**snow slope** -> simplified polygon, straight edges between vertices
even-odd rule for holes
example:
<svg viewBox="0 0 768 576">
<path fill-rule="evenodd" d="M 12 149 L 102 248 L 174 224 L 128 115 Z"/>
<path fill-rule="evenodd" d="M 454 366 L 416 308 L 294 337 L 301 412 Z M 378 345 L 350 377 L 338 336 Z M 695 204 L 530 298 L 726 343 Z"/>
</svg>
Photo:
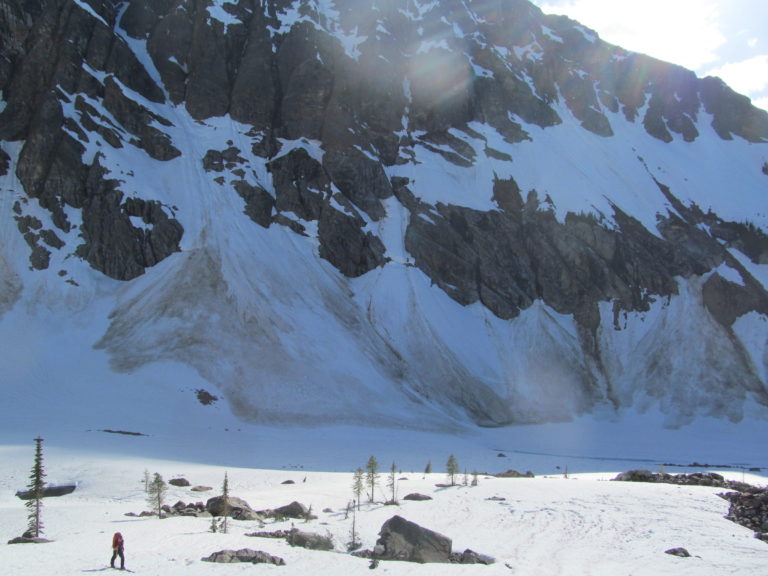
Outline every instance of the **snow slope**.
<svg viewBox="0 0 768 576">
<path fill-rule="evenodd" d="M 72 576 L 98 572 L 108 565 L 112 532 L 121 531 L 126 539 L 127 566 L 137 573 L 167 576 L 254 573 L 317 574 L 364 573 L 369 562 L 345 554 L 345 544 L 350 539 L 351 521 L 343 513 L 351 497 L 352 468 L 364 465 L 367 456 L 343 472 L 308 472 L 292 466 L 281 470 L 209 465 L 180 460 L 110 454 L 110 447 L 126 438 L 102 436 L 98 447 L 79 449 L 59 445 L 54 438 L 44 443 L 45 465 L 49 481 L 78 481 L 78 488 L 72 495 L 44 500 L 45 535 L 55 542 L 42 545 L 0 545 L 0 563 L 5 574 Z M 539 476 L 533 479 L 499 479 L 480 475 L 478 487 L 437 488 L 436 484 L 445 482 L 441 461 L 434 460 L 430 476 L 403 466 L 397 475 L 398 506 L 384 506 L 384 473 L 375 504 L 364 504 L 357 518 L 358 534 L 365 548 L 371 548 L 384 521 L 396 514 L 451 537 L 455 552 L 469 548 L 497 559 L 492 566 L 423 565 L 383 561 L 377 570 L 392 575 L 498 574 L 577 575 L 687 575 L 760 574 L 765 568 L 766 544 L 753 538 L 752 532 L 722 518 L 729 507 L 713 488 L 607 482 L 614 473 Z M 195 485 L 214 486 L 213 492 L 199 494 L 184 488 L 169 487 L 166 503 L 203 501 L 217 493 L 227 472 L 231 494 L 245 499 L 255 509 L 273 508 L 297 500 L 312 508 L 318 520 L 266 523 L 231 521 L 228 535 L 209 532 L 210 520 L 194 518 L 129 518 L 124 514 L 147 509 L 143 485 L 144 471 L 159 472 L 166 480 L 182 476 Z M 33 453 L 32 442 L 0 446 L 0 539 L 7 540 L 20 534 L 26 524 L 26 508 L 12 493 L 25 484 Z M 284 541 L 246 537 L 247 531 L 289 529 L 293 524 L 300 529 L 333 536 L 334 552 L 314 552 L 288 546 Z M 265 551 L 284 558 L 288 566 L 212 565 L 200 560 L 217 550 L 247 548 Z M 664 554 L 665 550 L 680 546 L 687 548 L 694 557 L 683 559 Z M 410 492 L 429 494 L 434 500 L 426 502 L 401 501 Z M 766 477 L 747 475 L 746 480 L 764 485 Z M 413 458 L 417 443 L 400 448 Z M 389 468 L 389 462 L 380 457 L 381 469 Z M 741 481 L 742 472 L 725 474 Z"/>
</svg>

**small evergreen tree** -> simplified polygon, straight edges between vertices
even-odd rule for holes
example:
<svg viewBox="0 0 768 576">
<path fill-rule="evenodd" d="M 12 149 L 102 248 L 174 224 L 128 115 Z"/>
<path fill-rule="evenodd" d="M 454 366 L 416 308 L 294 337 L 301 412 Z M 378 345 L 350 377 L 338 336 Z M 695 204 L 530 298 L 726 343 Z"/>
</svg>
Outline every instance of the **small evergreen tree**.
<svg viewBox="0 0 768 576">
<path fill-rule="evenodd" d="M 360 508 L 361 496 L 364 489 L 364 474 L 362 468 L 358 467 L 354 473 L 353 482 L 353 492 L 355 496 L 355 500 L 358 511 Z"/>
<path fill-rule="evenodd" d="M 30 482 L 28 486 L 31 497 L 24 505 L 29 509 L 27 534 L 35 538 L 40 537 L 43 531 L 42 514 L 42 509 L 43 505 L 42 500 L 44 492 L 45 483 L 44 479 L 46 475 L 44 471 L 42 447 L 43 438 L 39 437 L 34 439 L 36 444 L 35 451 L 34 462 L 30 476 L 29 475 Z"/>
<path fill-rule="evenodd" d="M 347 545 L 347 550 L 351 552 L 360 548 L 362 544 L 358 539 L 356 527 L 356 510 L 354 506 L 352 506 L 352 524 L 350 534 L 350 541 Z M 349 512 L 349 505 L 348 510 Z"/>
<path fill-rule="evenodd" d="M 375 488 L 378 482 L 378 463 L 375 457 L 371 455 L 366 465 L 366 483 L 370 488 L 369 501 L 372 502 L 374 501 Z"/>
<path fill-rule="evenodd" d="M 149 472 L 146 468 L 144 471 L 144 481 L 143 479 L 144 485 L 144 489 L 145 493 L 148 493 L 150 481 L 150 476 Z"/>
<path fill-rule="evenodd" d="M 228 533 L 228 527 L 227 520 L 230 513 L 229 498 L 229 493 L 228 476 L 226 472 L 225 473 L 224 479 L 222 487 L 222 513 L 223 517 L 221 521 L 220 528 L 220 532 L 224 533 Z"/>
<path fill-rule="evenodd" d="M 162 508 L 167 490 L 167 486 L 163 478 L 159 473 L 155 473 L 152 480 L 149 485 L 147 495 L 147 501 L 150 506 L 157 513 L 158 518 L 162 518 Z"/>
<path fill-rule="evenodd" d="M 397 485 L 396 477 L 396 473 L 397 469 L 394 460 L 387 478 L 387 487 L 389 488 L 391 495 L 390 504 L 397 504 L 396 493 L 396 483 Z"/>
<path fill-rule="evenodd" d="M 432 472 L 432 468 L 431 459 L 427 464 L 425 468 L 424 473 L 425 475 L 433 473 Z"/>
<path fill-rule="evenodd" d="M 460 473 L 460 468 L 457 460 L 455 456 L 451 454 L 448 459 L 446 466 L 447 472 L 451 485 L 451 486 L 455 486 L 456 482 L 456 476 Z"/>
<path fill-rule="evenodd" d="M 474 486 L 478 486 L 479 482 L 478 477 L 478 473 L 477 471 L 473 471 L 472 476 L 472 481 L 471 485 Z"/>
</svg>

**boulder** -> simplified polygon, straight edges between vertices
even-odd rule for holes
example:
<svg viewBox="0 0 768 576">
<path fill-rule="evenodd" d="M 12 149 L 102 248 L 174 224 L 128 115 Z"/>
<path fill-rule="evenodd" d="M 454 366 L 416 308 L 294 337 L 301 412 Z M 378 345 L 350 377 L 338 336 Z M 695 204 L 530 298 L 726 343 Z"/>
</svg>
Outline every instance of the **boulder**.
<svg viewBox="0 0 768 576">
<path fill-rule="evenodd" d="M 640 482 L 655 482 L 655 475 L 650 471 L 637 469 L 635 470 L 630 470 L 619 474 L 612 480 L 617 481 Z"/>
<path fill-rule="evenodd" d="M 212 487 L 208 486 L 199 485 L 191 488 L 191 491 L 196 492 L 203 492 L 212 490 Z"/>
<path fill-rule="evenodd" d="M 202 561 L 218 563 L 246 563 L 259 564 L 263 563 L 281 566 L 285 565 L 285 561 L 279 557 L 273 556 L 265 552 L 248 549 L 241 549 L 239 550 L 224 550 L 214 553 L 207 557 L 201 558 Z"/>
<path fill-rule="evenodd" d="M 666 554 L 677 556 L 683 558 L 687 558 L 691 556 L 689 552 L 685 548 L 677 547 L 678 548 L 673 548 L 665 551 Z"/>
<path fill-rule="evenodd" d="M 295 529 L 289 532 L 286 539 L 291 546 L 314 550 L 330 551 L 334 549 L 332 538 L 314 533 L 305 532 Z"/>
<path fill-rule="evenodd" d="M 406 500 L 413 501 L 423 501 L 432 500 L 432 497 L 430 496 L 418 493 L 412 493 L 407 495 L 402 499 Z"/>
<path fill-rule="evenodd" d="M 258 514 L 254 512 L 246 501 L 240 498 L 229 496 L 226 501 L 229 511 L 229 515 L 235 519 L 258 519 Z M 216 496 L 208 500 L 205 507 L 208 512 L 214 516 L 223 516 L 225 507 L 225 501 L 223 496 Z M 257 515 L 254 517 L 249 517 L 253 515 Z"/>
<path fill-rule="evenodd" d="M 278 517 L 286 518 L 303 519 L 307 518 L 309 511 L 307 507 L 296 501 L 295 501 L 287 505 L 271 510 L 259 511 L 259 515 L 270 517 Z"/>
<path fill-rule="evenodd" d="M 408 561 L 422 563 L 434 562 L 447 563 L 451 561 L 451 539 L 441 534 L 425 528 L 396 515 L 383 524 L 374 551 L 374 556 L 379 559 Z"/>
<path fill-rule="evenodd" d="M 169 484 L 174 486 L 181 487 L 186 487 L 190 486 L 190 482 L 187 479 L 183 478 L 176 478 L 169 480 Z"/>
</svg>

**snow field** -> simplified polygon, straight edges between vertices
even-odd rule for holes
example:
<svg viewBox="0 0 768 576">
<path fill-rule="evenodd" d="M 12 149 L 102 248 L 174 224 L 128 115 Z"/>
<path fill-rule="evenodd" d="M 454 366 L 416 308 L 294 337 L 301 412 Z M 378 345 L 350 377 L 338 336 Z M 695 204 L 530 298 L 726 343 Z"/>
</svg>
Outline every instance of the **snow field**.
<svg viewBox="0 0 768 576">
<path fill-rule="evenodd" d="M 347 504 L 352 498 L 352 473 L 309 472 L 301 470 L 265 470 L 204 465 L 187 462 L 110 456 L 94 451 L 71 451 L 44 447 L 48 475 L 80 482 L 74 494 L 44 500 L 45 536 L 55 541 L 44 545 L 0 545 L 0 562 L 4 574 L 80 576 L 108 566 L 112 534 L 119 530 L 126 538 L 126 566 L 141 574 L 200 576 L 261 573 L 338 575 L 367 573 L 368 561 L 345 554 L 353 519 L 344 517 Z M 399 506 L 385 506 L 386 474 L 382 471 L 375 504 L 364 504 L 357 516 L 357 529 L 364 548 L 373 548 L 380 526 L 395 514 L 451 537 L 455 552 L 469 548 L 497 559 L 493 566 L 425 565 L 383 561 L 377 571 L 394 575 L 496 574 L 585 575 L 659 575 L 760 574 L 765 568 L 768 548 L 747 530 L 722 518 L 729 507 L 714 488 L 608 482 L 614 473 L 548 476 L 531 479 L 503 479 L 480 476 L 478 487 L 438 488 L 447 478 L 441 471 L 429 475 L 407 472 L 396 474 Z M 220 492 L 225 471 L 228 475 L 231 494 L 245 499 L 253 509 L 275 508 L 296 500 L 311 507 L 318 519 L 266 523 L 229 521 L 229 534 L 211 533 L 209 519 L 180 517 L 166 519 L 125 517 L 125 513 L 148 509 L 143 487 L 144 470 L 161 473 L 166 480 L 183 476 L 193 483 L 215 487 L 209 492 L 199 493 L 169 485 L 166 503 L 204 501 Z M 0 477 L 0 537 L 5 541 L 20 534 L 26 524 L 26 508 L 12 493 L 24 483 L 33 458 L 30 446 L 2 446 L 3 473 Z M 247 531 L 288 529 L 293 525 L 302 530 L 333 536 L 335 551 L 319 552 L 290 547 L 282 540 L 245 537 Z M 248 547 L 285 558 L 287 567 L 212 564 L 201 562 L 201 558 L 219 550 Z M 683 559 L 664 554 L 665 549 L 685 546 L 694 557 Z M 433 496 L 432 502 L 407 502 L 401 498 L 412 491 Z M 748 475 L 747 480 L 760 485 L 766 478 Z M 390 466 L 380 460 L 382 470 Z"/>
</svg>

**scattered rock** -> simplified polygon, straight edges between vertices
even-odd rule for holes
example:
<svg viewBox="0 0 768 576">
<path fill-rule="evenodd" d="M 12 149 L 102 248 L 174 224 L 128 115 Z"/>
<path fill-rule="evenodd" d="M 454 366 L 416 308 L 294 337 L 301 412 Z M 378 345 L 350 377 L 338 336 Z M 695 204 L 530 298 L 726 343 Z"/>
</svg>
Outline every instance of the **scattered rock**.
<svg viewBox="0 0 768 576">
<path fill-rule="evenodd" d="M 291 485 L 295 484 L 295 481 L 288 479 L 290 480 L 286 480 L 281 483 L 283 485 Z"/>
<path fill-rule="evenodd" d="M 412 493 L 407 495 L 402 499 L 406 500 L 413 501 L 423 501 L 432 500 L 432 497 L 430 496 L 418 493 Z"/>
<path fill-rule="evenodd" d="M 202 561 L 218 563 L 235 563 L 270 564 L 280 566 L 284 566 L 285 562 L 282 558 L 271 555 L 265 552 L 248 549 L 242 549 L 238 550 L 224 550 L 214 553 L 207 557 L 202 558 Z"/>
<path fill-rule="evenodd" d="M 495 474 L 495 477 L 500 478 L 535 478 L 534 474 L 530 471 L 525 472 L 524 474 L 512 469 L 510 469 L 501 473 Z"/>
<path fill-rule="evenodd" d="M 174 486 L 181 487 L 186 487 L 190 486 L 190 482 L 187 479 L 183 478 L 176 478 L 168 481 L 169 484 Z"/>
<path fill-rule="evenodd" d="M 196 492 L 204 492 L 212 490 L 212 487 L 208 486 L 199 485 L 191 488 L 191 491 Z"/>
<path fill-rule="evenodd" d="M 689 552 L 685 548 L 679 547 L 677 548 L 673 548 L 665 551 L 665 555 L 666 554 L 677 556 L 683 558 L 687 558 L 691 556 Z"/>
<path fill-rule="evenodd" d="M 422 563 L 432 562 L 447 563 L 451 561 L 451 548 L 452 542 L 450 538 L 406 520 L 399 516 L 394 516 L 382 525 L 374 551 L 374 556 L 379 559 L 408 561 Z"/>
</svg>

